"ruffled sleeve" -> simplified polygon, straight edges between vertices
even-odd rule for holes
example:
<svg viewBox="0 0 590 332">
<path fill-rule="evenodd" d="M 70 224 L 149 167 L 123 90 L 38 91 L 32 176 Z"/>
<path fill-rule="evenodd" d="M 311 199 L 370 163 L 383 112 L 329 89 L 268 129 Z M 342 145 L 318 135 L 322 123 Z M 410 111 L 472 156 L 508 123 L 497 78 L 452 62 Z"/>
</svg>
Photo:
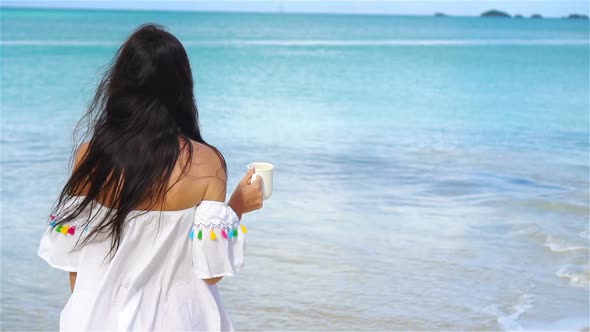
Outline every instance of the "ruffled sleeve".
<svg viewBox="0 0 590 332">
<path fill-rule="evenodd" d="M 193 260 L 193 265 L 198 277 L 202 279 L 206 279 L 224 276 L 232 276 L 241 270 L 244 264 L 244 253 L 247 245 L 246 228 L 240 221 L 235 212 L 223 202 L 209 201 L 202 201 L 196 209 L 193 225 L 189 234 Z"/>
<path fill-rule="evenodd" d="M 51 215 L 48 221 L 48 225 L 41 239 L 38 251 L 38 255 L 54 268 L 72 272 L 77 272 L 81 253 L 81 249 L 75 248 L 77 242 L 80 238 L 83 231 L 80 227 L 82 223 L 88 218 L 87 209 L 81 213 L 73 220 L 65 224 L 56 225 L 62 216 L 77 204 L 81 196 L 76 196 L 68 199 L 62 208 L 59 209 L 57 213 Z"/>
</svg>

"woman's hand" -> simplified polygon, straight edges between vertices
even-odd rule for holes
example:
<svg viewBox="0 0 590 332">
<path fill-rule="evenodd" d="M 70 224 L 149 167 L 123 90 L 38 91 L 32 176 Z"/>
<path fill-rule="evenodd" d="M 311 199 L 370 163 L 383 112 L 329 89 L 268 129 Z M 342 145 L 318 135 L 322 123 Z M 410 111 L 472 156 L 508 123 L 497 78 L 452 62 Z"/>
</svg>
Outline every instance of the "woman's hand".
<svg viewBox="0 0 590 332">
<path fill-rule="evenodd" d="M 255 180 L 251 182 L 251 178 L 255 171 L 252 167 L 246 174 L 236 187 L 227 205 L 230 206 L 241 220 L 243 214 L 257 210 L 263 207 L 262 180 L 258 175 Z"/>
</svg>

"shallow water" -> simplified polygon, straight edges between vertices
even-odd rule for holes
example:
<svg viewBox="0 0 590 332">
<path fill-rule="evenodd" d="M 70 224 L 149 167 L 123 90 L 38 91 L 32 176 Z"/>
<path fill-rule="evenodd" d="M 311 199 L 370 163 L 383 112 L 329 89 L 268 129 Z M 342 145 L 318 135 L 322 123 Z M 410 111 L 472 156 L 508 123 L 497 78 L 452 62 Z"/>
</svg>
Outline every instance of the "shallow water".
<svg viewBox="0 0 590 332">
<path fill-rule="evenodd" d="M 242 275 L 219 283 L 224 302 L 239 330 L 578 330 L 589 327 L 589 87 L 589 35 L 587 22 L 551 19 L 529 20 L 377 16 L 55 11 L 1 10 L 2 277 L 1 316 L 3 330 L 56 330 L 59 314 L 68 297 L 67 274 L 51 269 L 35 255 L 47 212 L 66 179 L 73 126 L 84 111 L 100 73 L 99 69 L 136 25 L 149 21 L 164 23 L 186 46 L 193 67 L 203 135 L 223 152 L 228 162 L 232 188 L 251 161 L 260 160 L 276 163 L 274 194 L 262 210 L 244 218 L 250 235 L 247 263 Z"/>
</svg>

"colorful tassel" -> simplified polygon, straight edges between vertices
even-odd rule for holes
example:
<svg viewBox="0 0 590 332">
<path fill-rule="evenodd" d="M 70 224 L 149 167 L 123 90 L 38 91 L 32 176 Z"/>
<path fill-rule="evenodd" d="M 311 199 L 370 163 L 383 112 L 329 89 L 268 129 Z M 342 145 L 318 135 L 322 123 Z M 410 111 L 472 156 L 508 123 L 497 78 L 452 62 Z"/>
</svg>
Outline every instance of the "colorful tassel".
<svg viewBox="0 0 590 332">
<path fill-rule="evenodd" d="M 71 226 L 70 228 L 69 226 L 68 233 L 68 234 L 73 235 L 75 234 L 75 228 L 76 228 L 75 226 Z"/>
<path fill-rule="evenodd" d="M 65 235 L 66 234 L 68 233 L 69 227 L 68 225 L 64 225 L 60 230 L 61 233 Z"/>
<path fill-rule="evenodd" d="M 57 217 L 55 215 L 51 215 L 50 218 L 50 220 L 53 220 Z"/>
<path fill-rule="evenodd" d="M 56 232 L 61 232 L 61 230 L 63 226 L 64 225 L 59 225 L 55 228 Z"/>
<path fill-rule="evenodd" d="M 226 239 L 231 239 L 237 237 L 238 237 L 238 227 L 234 227 L 236 228 L 221 228 L 220 232 L 222 237 Z M 209 236 L 211 240 L 216 240 L 218 236 L 214 230 L 215 229 L 211 229 L 209 232 Z M 200 229 L 197 234 L 197 238 L 202 241 L 203 235 L 203 230 Z M 195 230 L 191 229 L 189 233 L 189 237 L 192 241 L 195 235 Z M 240 224 L 241 231 L 245 234 L 248 230 L 245 226 Z"/>
<path fill-rule="evenodd" d="M 55 220 L 54 220 L 50 222 L 50 226 L 52 226 L 52 227 L 56 225 L 57 221 Z"/>
</svg>

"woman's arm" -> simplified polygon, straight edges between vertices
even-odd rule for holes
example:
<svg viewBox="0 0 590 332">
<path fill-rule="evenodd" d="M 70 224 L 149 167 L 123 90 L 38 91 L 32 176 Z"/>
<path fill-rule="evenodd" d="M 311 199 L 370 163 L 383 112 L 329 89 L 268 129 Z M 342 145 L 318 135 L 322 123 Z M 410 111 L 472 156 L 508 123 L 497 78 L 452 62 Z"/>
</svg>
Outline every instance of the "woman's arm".
<svg viewBox="0 0 590 332">
<path fill-rule="evenodd" d="M 249 170 L 237 186 L 227 204 L 238 216 L 241 220 L 243 214 L 262 208 L 262 191 L 261 178 L 259 177 L 254 180 L 254 182 L 250 182 L 251 177 L 255 170 Z M 221 178 L 214 178 L 208 186 L 203 199 L 206 200 L 212 200 L 224 202 L 226 198 L 226 177 Z M 216 277 L 202 280 L 209 285 L 214 285 L 220 281 L 223 277 Z"/>
</svg>

